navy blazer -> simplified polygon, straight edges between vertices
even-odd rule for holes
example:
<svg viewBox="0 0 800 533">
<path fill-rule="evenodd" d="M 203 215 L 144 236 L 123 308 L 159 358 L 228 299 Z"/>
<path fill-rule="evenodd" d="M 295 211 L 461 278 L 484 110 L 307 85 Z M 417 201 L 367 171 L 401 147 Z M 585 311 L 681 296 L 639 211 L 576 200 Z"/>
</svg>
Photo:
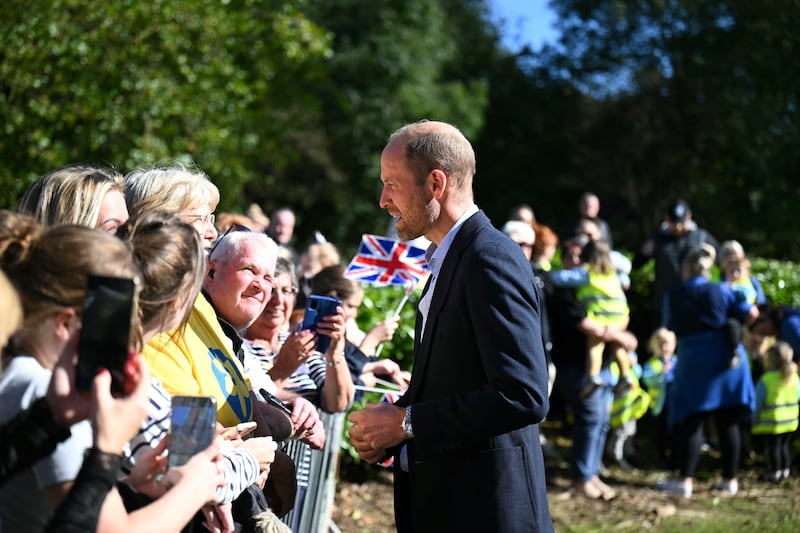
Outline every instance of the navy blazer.
<svg viewBox="0 0 800 533">
<path fill-rule="evenodd" d="M 453 531 L 520 532 L 553 530 L 546 494 L 545 473 L 537 425 L 548 411 L 547 370 L 540 326 L 540 301 L 535 290 L 532 269 L 517 244 L 496 229 L 481 210 L 462 223 L 444 260 L 436 282 L 422 342 L 418 342 L 422 318 L 418 316 L 413 373 L 408 391 L 398 402 L 398 406 L 413 405 L 412 418 L 415 438 L 407 441 L 409 472 L 401 471 L 395 459 L 395 509 L 398 531 Z"/>
</svg>

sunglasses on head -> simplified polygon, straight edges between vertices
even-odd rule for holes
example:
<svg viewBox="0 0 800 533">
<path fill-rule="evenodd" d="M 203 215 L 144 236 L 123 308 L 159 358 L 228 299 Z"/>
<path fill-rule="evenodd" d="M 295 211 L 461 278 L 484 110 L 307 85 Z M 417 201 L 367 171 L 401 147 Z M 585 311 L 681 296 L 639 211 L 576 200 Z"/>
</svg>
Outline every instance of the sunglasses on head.
<svg viewBox="0 0 800 533">
<path fill-rule="evenodd" d="M 252 230 L 248 227 L 244 225 L 236 223 L 232 223 L 228 228 L 222 236 L 218 237 L 210 249 L 208 255 L 210 257 L 219 245 L 230 233 L 237 232 L 251 232 Z"/>
</svg>

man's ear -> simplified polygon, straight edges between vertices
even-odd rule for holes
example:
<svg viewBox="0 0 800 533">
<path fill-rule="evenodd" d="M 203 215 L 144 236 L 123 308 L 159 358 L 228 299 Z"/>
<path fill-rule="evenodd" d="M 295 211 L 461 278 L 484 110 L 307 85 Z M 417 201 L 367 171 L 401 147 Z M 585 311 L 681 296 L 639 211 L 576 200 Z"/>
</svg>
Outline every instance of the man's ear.
<svg viewBox="0 0 800 533">
<path fill-rule="evenodd" d="M 432 170 L 429 176 L 431 180 L 431 190 L 435 198 L 439 198 L 443 194 L 448 182 L 448 176 L 442 169 L 437 168 Z"/>
<path fill-rule="evenodd" d="M 215 270 L 216 269 L 211 268 L 208 272 L 208 277 L 212 279 L 214 278 Z"/>
</svg>

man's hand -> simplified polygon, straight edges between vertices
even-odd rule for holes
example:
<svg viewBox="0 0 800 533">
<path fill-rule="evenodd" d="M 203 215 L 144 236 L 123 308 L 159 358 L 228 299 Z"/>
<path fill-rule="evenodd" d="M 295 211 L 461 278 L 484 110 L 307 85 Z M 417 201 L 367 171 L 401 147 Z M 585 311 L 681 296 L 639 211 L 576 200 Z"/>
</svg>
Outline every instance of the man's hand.
<svg viewBox="0 0 800 533">
<path fill-rule="evenodd" d="M 235 531 L 234 522 L 232 515 L 232 504 L 210 504 L 205 506 L 201 509 L 204 519 L 203 526 L 212 533 L 232 533 Z"/>
<path fill-rule="evenodd" d="M 367 403 L 365 410 L 354 412 L 349 416 L 349 421 L 353 424 L 349 430 L 350 442 L 362 459 L 371 464 L 376 463 L 385 456 L 385 450 L 406 440 L 406 435 L 402 428 L 402 423 L 405 416 L 405 409 L 386 403 Z"/>
<path fill-rule="evenodd" d="M 608 340 L 614 341 L 619 344 L 624 348 L 629 351 L 635 350 L 638 346 L 638 342 L 635 336 L 630 332 L 626 330 L 618 330 L 611 328 L 609 328 Z"/>
</svg>

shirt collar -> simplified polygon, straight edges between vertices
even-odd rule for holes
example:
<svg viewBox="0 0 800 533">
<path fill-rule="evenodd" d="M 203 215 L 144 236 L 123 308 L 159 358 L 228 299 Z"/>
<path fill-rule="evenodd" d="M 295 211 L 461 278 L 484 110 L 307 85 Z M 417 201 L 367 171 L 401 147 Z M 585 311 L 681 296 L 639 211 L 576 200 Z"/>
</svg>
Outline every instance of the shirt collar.
<svg viewBox="0 0 800 533">
<path fill-rule="evenodd" d="M 446 255 L 458 231 L 465 221 L 478 211 L 478 205 L 472 204 L 459 218 L 450 229 L 438 246 L 433 242 L 426 251 L 426 255 L 431 273 L 434 277 L 438 277 L 442 262 Z"/>
</svg>

